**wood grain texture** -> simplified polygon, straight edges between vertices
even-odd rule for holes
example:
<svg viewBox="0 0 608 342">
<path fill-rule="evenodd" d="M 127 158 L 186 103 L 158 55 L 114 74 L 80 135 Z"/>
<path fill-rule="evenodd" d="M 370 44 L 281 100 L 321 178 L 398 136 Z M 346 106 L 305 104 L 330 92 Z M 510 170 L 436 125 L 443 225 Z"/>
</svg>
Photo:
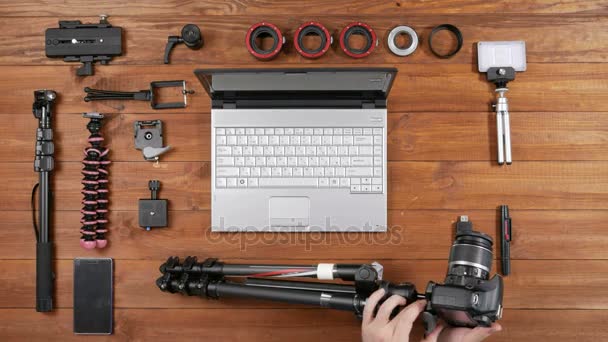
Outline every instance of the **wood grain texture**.
<svg viewBox="0 0 608 342">
<path fill-rule="evenodd" d="M 115 326 L 114 335 L 109 337 L 97 336 L 95 340 L 130 341 L 169 340 L 177 338 L 184 340 L 237 341 L 247 340 L 280 341 L 308 341 L 331 336 L 331 341 L 358 341 L 360 334 L 358 321 L 349 313 L 316 309 L 280 309 L 256 310 L 235 307 L 228 309 L 115 309 Z M 486 341 L 506 342 L 531 340 L 531 336 L 538 336 L 539 340 L 594 342 L 602 340 L 608 333 L 605 322 L 608 318 L 607 310 L 510 310 L 506 309 L 503 318 L 504 330 Z M 48 341 L 50 336 L 64 336 L 63 341 L 80 341 L 86 339 L 72 334 L 72 321 L 73 311 L 69 309 L 60 309 L 51 314 L 41 315 L 29 309 L 0 309 L 0 319 L 12 321 L 15 316 L 21 318 L 3 330 L 5 339 L 9 341 Z M 416 323 L 412 339 L 420 339 L 422 335 L 422 324 Z M 556 327 L 585 327 L 585 329 L 565 328 Z"/>
<path fill-rule="evenodd" d="M 341 15 L 360 15 L 371 14 L 383 16 L 391 14 L 409 15 L 413 13 L 452 14 L 521 13 L 539 13 L 555 14 L 578 13 L 607 13 L 606 4 L 599 0 L 565 0 L 561 1 L 549 0 L 517 1 L 501 0 L 489 2 L 484 1 L 450 0 L 400 0 L 394 1 L 372 0 L 340 0 L 328 2 L 321 0 L 298 1 L 266 0 L 262 1 L 250 0 L 217 0 L 192 2 L 179 0 L 155 0 L 143 2 L 128 2 L 113 0 L 96 1 L 92 3 L 85 3 L 74 0 L 63 1 L 59 3 L 49 0 L 36 1 L 29 0 L 18 3 L 3 3 L 0 7 L 0 11 L 5 16 L 23 17 L 28 16 L 50 17 L 93 15 L 100 13 L 106 13 L 118 16 L 132 16 L 139 17 L 145 15 L 155 16 L 159 14 L 180 16 L 189 13 L 207 16 L 242 15 L 258 16 L 273 13 L 281 13 L 287 15 L 319 15 L 319 13 Z"/>
<path fill-rule="evenodd" d="M 509 204 L 513 216 L 512 275 L 506 278 L 504 330 L 488 341 L 608 341 L 608 229 L 608 16 L 608 4 L 598 0 L 471 1 L 467 0 L 376 0 L 296 1 L 292 0 L 128 1 L 26 0 L 0 3 L 0 177 L 0 328 L 3 341 L 84 340 L 72 334 L 72 258 L 108 256 L 115 259 L 115 335 L 96 339 L 126 341 L 172 340 L 241 341 L 358 341 L 361 324 L 349 313 L 286 304 L 237 299 L 210 301 L 162 293 L 154 285 L 159 266 L 169 255 L 215 257 L 234 262 L 303 263 L 380 261 L 385 267 L 385 279 L 412 282 L 422 289 L 429 280 L 443 281 L 456 217 L 468 213 L 476 228 L 496 238 L 497 205 Z M 389 173 L 389 232 L 385 234 L 216 234 L 210 233 L 210 101 L 192 71 L 197 68 L 280 67 L 324 67 L 394 66 L 400 69 L 389 100 L 388 145 Z M 31 115 L 32 92 L 45 87 L 59 92 L 55 121 L 57 169 L 55 173 L 56 211 L 53 217 L 57 282 L 55 313 L 41 314 L 34 312 L 35 249 L 30 210 L 30 191 L 38 176 L 31 171 L 36 121 Z M 81 113 L 96 110 L 108 115 L 103 133 L 111 150 L 110 245 L 104 251 L 84 252 L 78 245 L 81 157 L 87 134 Z M 109 13 L 111 23 L 125 29 L 125 54 L 106 66 L 95 66 L 95 77 L 76 77 L 77 64 L 44 57 L 44 30 L 63 20 L 96 21 L 98 13 Z M 528 70 L 509 85 L 514 164 L 505 168 L 495 165 L 495 119 L 490 107 L 495 89 L 477 72 L 475 42 L 483 40 L 521 40 L 527 41 Z M 378 49 L 366 59 L 350 60 L 335 47 L 319 60 L 303 60 L 290 45 L 294 30 L 304 20 L 320 20 L 334 33 L 354 19 L 369 23 L 381 37 Z M 155 111 L 145 102 L 82 102 L 84 87 L 118 90 L 146 90 L 152 80 L 184 79 L 195 92 L 184 110 Z M 273 21 L 287 34 L 288 44 L 274 62 L 258 62 L 243 48 L 244 30 L 259 20 Z M 163 119 L 166 143 L 173 147 L 158 166 L 145 161 L 133 145 L 133 120 Z M 162 180 L 161 197 L 170 199 L 170 228 L 145 233 L 137 224 L 137 199 L 148 197 L 147 179 Z M 458 55 L 447 61 L 431 56 L 427 41 L 432 26 L 449 22 L 461 28 L 466 42 Z M 171 66 L 160 64 L 167 36 L 177 34 L 187 21 L 201 26 L 206 46 L 196 52 L 181 46 L 173 50 Z M 388 53 L 385 37 L 389 29 L 401 23 L 415 27 L 422 40 L 418 51 L 405 59 Z M 414 341 L 422 335 L 422 324 L 415 324 Z"/>
<path fill-rule="evenodd" d="M 513 274 L 505 278 L 504 307 L 508 309 L 608 309 L 608 260 L 585 260 L 585 267 L 581 268 L 579 262 L 574 260 L 515 260 L 513 264 Z M 122 308 L 232 308 L 236 306 L 242 308 L 270 307 L 277 308 L 294 307 L 294 305 L 249 299 L 223 299 L 219 301 L 210 301 L 195 297 L 185 297 L 177 294 L 161 293 L 154 282 L 161 275 L 158 268 L 165 260 L 159 260 L 122 260 L 115 265 L 115 307 Z M 0 266 L 0 270 L 12 276 L 5 278 L 5 284 L 14 290 L 15 295 L 0 298 L 0 308 L 33 308 L 35 301 L 34 270 L 35 260 L 7 260 Z M 376 259 L 385 267 L 384 278 L 396 282 L 412 282 L 420 289 L 424 289 L 429 280 L 440 281 L 445 278 L 446 260 L 404 260 Z M 60 308 L 72 308 L 72 260 L 61 260 L 56 262 L 57 286 L 55 305 Z M 238 259 L 222 258 L 223 261 L 230 263 L 251 263 L 254 259 Z M 584 293 L 593 293 L 595 296 L 571 296 L 573 288 Z M 297 260 L 297 264 L 314 264 L 320 261 L 316 260 Z M 275 260 L 255 260 L 256 264 L 275 263 Z M 352 262 L 371 262 L 371 260 L 352 258 Z M 201 255 L 201 261 L 208 256 Z"/>
<path fill-rule="evenodd" d="M 388 194 L 388 209 L 492 209 L 504 202 L 514 209 L 608 209 L 608 162 L 519 162 L 510 167 L 505 168 L 488 162 L 388 162 L 388 181 L 391 190 Z M 109 178 L 111 186 L 111 209 L 116 210 L 137 210 L 137 199 L 148 197 L 147 179 L 160 179 L 163 183 L 162 197 L 171 199 L 170 206 L 171 210 L 189 210 L 210 209 L 210 192 L 211 162 L 175 162 L 158 164 L 141 161 L 137 162 L 116 162 L 111 165 Z M 30 191 L 38 176 L 30 173 L 31 163 L 5 163 L 0 173 L 7 183 L 4 188 L 15 196 L 0 198 L 0 207 L 7 210 L 28 210 L 30 206 Z M 57 174 L 54 180 L 56 187 L 63 190 L 55 194 L 55 206 L 57 210 L 79 210 L 81 205 L 80 183 L 82 164 L 74 162 L 61 162 L 56 165 Z"/>
<path fill-rule="evenodd" d="M 196 113 L 209 113 L 210 100 L 193 74 L 194 69 L 214 66 L 200 63 L 193 65 L 133 66 L 118 65 L 102 66 L 96 69 L 96 77 L 76 77 L 75 72 L 76 66 L 28 66 L 24 74 L 23 69 L 6 66 L 0 67 L 0 73 L 7 82 L 0 83 L 0 113 L 26 113 L 30 121 L 32 91 L 43 79 L 46 88 L 57 89 L 59 96 L 57 111 L 61 113 L 77 113 L 95 110 L 104 113 L 150 113 L 151 109 L 148 103 L 141 101 L 99 101 L 85 104 L 83 88 L 87 86 L 100 89 L 133 91 L 149 88 L 149 83 L 156 80 L 184 79 L 197 93 L 189 98 L 189 106 L 181 112 Z M 608 112 L 608 63 L 563 64 L 530 64 L 527 71 L 518 76 L 511 86 L 508 94 L 511 112 Z M 469 64 L 410 64 L 398 66 L 399 72 L 389 98 L 390 112 L 486 112 L 490 110 L 490 104 L 494 99 L 494 88 Z M 265 64 L 274 68 L 289 66 L 282 64 Z M 258 63 L 238 66 L 246 67 L 263 66 Z"/>
<path fill-rule="evenodd" d="M 389 113 L 388 157 L 392 161 L 489 161 L 495 159 L 496 149 L 495 116 L 489 113 L 434 112 L 430 113 L 396 113 Z M 517 160 L 542 161 L 608 160 L 608 140 L 607 113 L 555 113 L 511 113 L 513 152 Z M 162 112 L 158 114 L 109 114 L 104 121 L 105 144 L 111 149 L 112 161 L 142 161 L 141 152 L 134 149 L 133 122 L 137 120 L 160 119 L 164 121 L 165 142 L 175 148 L 163 156 L 162 162 L 185 161 L 210 161 L 211 156 L 210 115 L 197 113 L 187 114 Z M 64 161 L 80 161 L 88 133 L 84 128 L 87 121 L 79 114 L 63 113 L 55 122 L 59 132 L 56 155 L 58 159 Z M 7 162 L 30 162 L 32 147 L 30 140 L 31 133 L 36 127 L 36 120 L 7 120 L 6 124 L 0 126 L 0 133 L 8 147 L 0 151 L 0 160 Z"/>
<path fill-rule="evenodd" d="M 344 16 L 308 15 L 289 16 L 281 15 L 269 15 L 257 18 L 242 16 L 182 16 L 140 17 L 134 22 L 132 17 L 117 16 L 110 19 L 111 24 L 123 28 L 129 42 L 124 48 L 123 56 L 114 58 L 110 64 L 161 65 L 167 36 L 178 34 L 185 22 L 198 23 L 205 40 L 205 48 L 193 51 L 182 46 L 175 48 L 171 56 L 171 65 L 188 64 L 230 65 L 246 63 L 261 65 L 265 63 L 256 61 L 245 48 L 245 39 L 248 28 L 260 20 L 268 21 L 276 25 L 286 36 L 287 42 L 282 51 L 273 63 L 305 64 L 315 66 L 340 63 L 373 64 L 451 64 L 476 62 L 476 43 L 487 39 L 490 31 L 494 40 L 516 40 L 526 37 L 526 51 L 528 63 L 571 62 L 591 63 L 608 61 L 608 18 L 605 14 L 573 15 L 560 15 L 560 25 L 556 25 L 552 16 L 519 15 L 514 18 L 498 14 L 452 15 L 414 15 L 408 13 L 407 17 L 393 13 L 380 16 L 365 16 L 354 14 Z M 10 37 L 0 48 L 0 65 L 64 65 L 63 59 L 48 59 L 43 52 L 45 41 L 43 28 L 59 27 L 55 17 L 35 18 L 8 18 L 0 22 L 0 30 Z M 315 20 L 323 23 L 334 37 L 335 41 L 330 50 L 321 59 L 311 60 L 300 56 L 293 47 L 294 34 L 298 26 L 307 20 Z M 377 49 L 365 60 L 353 60 L 339 49 L 338 38 L 341 30 L 353 21 L 364 21 L 377 32 L 379 43 Z M 431 53 L 427 41 L 433 26 L 448 22 L 460 28 L 465 40 L 463 47 L 457 55 L 447 60 L 440 60 Z M 386 38 L 393 27 L 405 24 L 416 30 L 421 42 L 415 53 L 405 58 L 393 54 L 389 51 Z M 435 48 L 449 50 L 450 38 L 437 35 L 434 41 Z M 65 18 L 79 20 L 95 22 L 98 18 Z M 26 27 L 20 24 L 26 19 L 30 24 Z"/>
<path fill-rule="evenodd" d="M 110 216 L 111 249 L 101 252 L 101 255 L 122 259 L 152 259 L 161 260 L 171 255 L 221 256 L 228 258 L 237 258 L 247 254 L 252 258 L 270 259 L 277 255 L 289 255 L 289 259 L 309 259 L 312 255 L 320 260 L 348 260 L 354 256 L 367 260 L 382 259 L 445 259 L 452 242 L 453 223 L 464 210 L 389 210 L 389 234 L 341 234 L 337 233 L 315 234 L 234 234 L 230 233 L 214 234 L 210 232 L 210 211 L 171 211 L 169 215 L 170 229 L 158 230 L 151 234 L 142 230 L 137 223 L 137 211 L 113 211 Z M 562 259 L 582 260 L 586 259 L 607 260 L 608 256 L 604 248 L 608 242 L 608 232 L 605 228 L 605 223 L 608 219 L 608 210 L 596 210 L 557 211 L 551 210 L 519 210 L 511 212 L 514 222 L 513 243 L 511 251 L 512 258 L 517 260 Z M 34 254 L 33 236 L 30 211 L 1 211 L 0 215 L 12 230 L 0 230 L 0 259 L 32 259 Z M 79 211 L 61 211 L 55 218 L 54 240 L 56 244 L 56 258 L 71 259 L 82 255 L 81 247 L 74 243 L 79 237 Z M 496 238 L 496 222 L 498 214 L 495 210 L 466 210 L 478 229 Z"/>
</svg>

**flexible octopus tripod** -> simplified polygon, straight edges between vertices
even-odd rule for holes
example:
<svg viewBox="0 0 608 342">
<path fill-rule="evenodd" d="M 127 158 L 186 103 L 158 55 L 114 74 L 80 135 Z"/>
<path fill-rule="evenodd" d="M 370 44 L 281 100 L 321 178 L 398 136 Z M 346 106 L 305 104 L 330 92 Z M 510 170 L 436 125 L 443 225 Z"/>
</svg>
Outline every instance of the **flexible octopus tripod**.
<svg viewBox="0 0 608 342">
<path fill-rule="evenodd" d="M 81 233 L 80 244 L 84 249 L 103 248 L 107 245 L 106 233 L 109 231 L 106 226 L 108 222 L 107 216 L 108 212 L 108 167 L 110 163 L 108 159 L 109 149 L 102 145 L 104 140 L 100 133 L 102 126 L 103 114 L 93 112 L 91 113 L 84 113 L 83 117 L 91 119 L 87 125 L 90 135 L 88 139 L 90 146 L 84 149 L 84 158 L 82 162 L 84 166 L 81 172 L 84 177 L 82 180 L 83 188 L 81 192 L 84 196 L 82 203 L 84 207 L 80 210 L 83 215 L 81 222 L 82 226 L 80 231 Z"/>
</svg>

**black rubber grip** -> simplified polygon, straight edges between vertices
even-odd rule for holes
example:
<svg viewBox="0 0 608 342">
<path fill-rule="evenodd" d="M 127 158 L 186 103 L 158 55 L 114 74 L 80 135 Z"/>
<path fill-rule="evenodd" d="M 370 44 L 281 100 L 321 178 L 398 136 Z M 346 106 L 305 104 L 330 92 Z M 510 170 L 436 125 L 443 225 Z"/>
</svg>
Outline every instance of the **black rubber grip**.
<svg viewBox="0 0 608 342">
<path fill-rule="evenodd" d="M 510 246 L 509 242 L 505 241 L 503 241 L 502 246 L 502 256 L 501 265 L 503 275 L 506 276 L 510 274 L 511 273 L 510 256 Z"/>
<path fill-rule="evenodd" d="M 36 312 L 50 312 L 53 308 L 53 301 L 52 297 L 53 293 L 53 288 L 54 276 L 52 270 L 52 242 L 38 242 L 36 246 Z"/>
</svg>

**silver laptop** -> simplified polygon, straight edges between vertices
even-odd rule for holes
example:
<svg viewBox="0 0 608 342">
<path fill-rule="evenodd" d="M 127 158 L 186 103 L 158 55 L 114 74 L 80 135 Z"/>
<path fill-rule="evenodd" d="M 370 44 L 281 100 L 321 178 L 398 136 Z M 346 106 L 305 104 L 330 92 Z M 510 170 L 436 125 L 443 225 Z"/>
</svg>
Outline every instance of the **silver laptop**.
<svg viewBox="0 0 608 342">
<path fill-rule="evenodd" d="M 216 232 L 236 231 L 325 232 L 338 231 L 383 232 L 387 230 L 387 159 L 386 155 L 387 117 L 387 98 L 397 70 L 390 68 L 361 68 L 357 69 L 236 69 L 195 70 L 195 73 L 212 99 L 212 202 L 212 230 Z"/>
</svg>

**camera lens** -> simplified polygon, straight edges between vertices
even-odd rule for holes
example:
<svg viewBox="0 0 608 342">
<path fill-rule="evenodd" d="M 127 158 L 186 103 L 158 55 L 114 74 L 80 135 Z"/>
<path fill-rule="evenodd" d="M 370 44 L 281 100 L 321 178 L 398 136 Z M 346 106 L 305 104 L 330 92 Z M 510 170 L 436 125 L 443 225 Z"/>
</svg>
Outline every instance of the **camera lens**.
<svg viewBox="0 0 608 342">
<path fill-rule="evenodd" d="M 458 226 L 455 240 L 451 248 L 448 267 L 448 271 L 446 279 L 446 284 L 466 286 L 474 286 L 475 279 L 488 280 L 493 259 L 493 254 L 492 250 L 493 242 L 492 238 L 488 235 L 480 232 L 472 231 L 472 229 L 462 229 Z"/>
</svg>

